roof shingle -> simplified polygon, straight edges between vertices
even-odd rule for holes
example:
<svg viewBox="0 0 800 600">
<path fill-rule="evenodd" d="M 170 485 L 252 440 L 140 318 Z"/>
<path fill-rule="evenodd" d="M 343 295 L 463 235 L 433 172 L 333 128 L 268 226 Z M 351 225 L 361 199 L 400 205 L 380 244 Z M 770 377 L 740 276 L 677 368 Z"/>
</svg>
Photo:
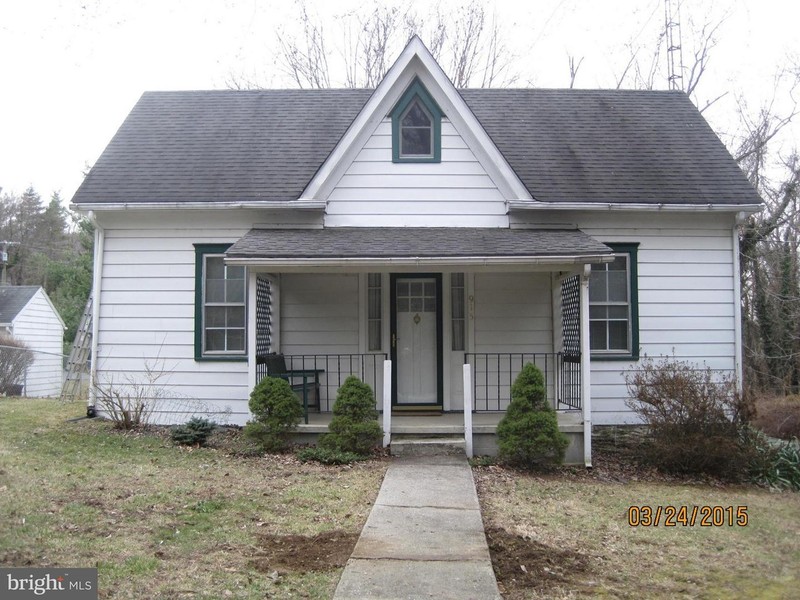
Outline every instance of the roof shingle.
<svg viewBox="0 0 800 600">
<path fill-rule="evenodd" d="M 9 324 L 12 322 L 40 288 L 39 286 L 0 286 L 0 324 Z"/>
<path fill-rule="evenodd" d="M 353 258 L 444 258 L 594 256 L 611 254 L 611 249 L 580 230 L 481 228 L 376 228 L 343 227 L 319 229 L 252 229 L 225 252 L 228 258 L 318 259 Z"/>
<path fill-rule="evenodd" d="M 684 93 L 661 91 L 507 89 L 461 90 L 461 95 L 535 200 L 555 202 L 629 202 L 695 204 L 754 204 L 760 201 L 729 153 Z M 371 95 L 373 90 L 282 90 L 240 91 L 145 92 L 73 197 L 75 203 L 241 202 L 294 200 L 299 196 Z"/>
</svg>

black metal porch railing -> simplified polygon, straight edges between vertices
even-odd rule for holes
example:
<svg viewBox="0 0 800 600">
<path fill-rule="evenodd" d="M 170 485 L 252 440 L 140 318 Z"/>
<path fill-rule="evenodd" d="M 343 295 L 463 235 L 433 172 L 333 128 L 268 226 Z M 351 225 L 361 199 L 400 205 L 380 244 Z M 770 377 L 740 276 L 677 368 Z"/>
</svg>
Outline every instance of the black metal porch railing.
<svg viewBox="0 0 800 600">
<path fill-rule="evenodd" d="M 465 353 L 465 364 L 472 365 L 472 376 L 474 411 L 479 412 L 492 412 L 505 411 L 510 402 L 511 386 L 525 363 L 532 363 L 541 369 L 544 377 L 547 396 L 553 407 L 560 410 L 581 410 L 581 357 L 562 353 Z"/>
<path fill-rule="evenodd" d="M 317 395 L 314 409 L 323 412 L 330 412 L 340 387 L 349 376 L 354 375 L 370 386 L 375 394 L 376 400 L 376 407 L 380 409 L 383 380 L 383 363 L 388 358 L 385 352 L 375 354 L 326 354 L 304 355 L 284 355 L 287 371 L 302 371 L 307 373 L 315 372 Z M 268 374 L 266 364 L 256 364 L 256 384 Z"/>
</svg>

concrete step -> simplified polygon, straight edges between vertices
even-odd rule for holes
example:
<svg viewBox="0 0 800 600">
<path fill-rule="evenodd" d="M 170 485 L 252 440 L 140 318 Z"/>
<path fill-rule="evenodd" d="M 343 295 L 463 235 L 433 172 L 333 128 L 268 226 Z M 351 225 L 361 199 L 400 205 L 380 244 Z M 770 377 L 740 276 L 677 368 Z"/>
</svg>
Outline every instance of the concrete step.
<svg viewBox="0 0 800 600">
<path fill-rule="evenodd" d="M 460 455 L 462 456 L 466 454 L 466 443 L 464 437 L 412 437 L 408 436 L 398 437 L 393 436 L 390 446 L 390 451 L 393 456 L 427 456 Z"/>
</svg>

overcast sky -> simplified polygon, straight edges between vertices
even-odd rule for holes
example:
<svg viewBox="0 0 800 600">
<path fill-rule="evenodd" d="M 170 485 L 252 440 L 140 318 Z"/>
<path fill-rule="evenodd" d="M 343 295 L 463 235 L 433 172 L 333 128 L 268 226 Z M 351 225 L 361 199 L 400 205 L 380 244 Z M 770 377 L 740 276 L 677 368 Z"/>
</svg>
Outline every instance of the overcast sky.
<svg viewBox="0 0 800 600">
<path fill-rule="evenodd" d="M 276 61 L 277 31 L 295 28 L 296 9 L 291 1 L 263 0 L 1 0 L 0 11 L 0 185 L 5 193 L 20 193 L 31 185 L 46 199 L 56 190 L 68 201 L 80 183 L 84 166 L 94 162 L 144 90 L 223 89 L 232 72 L 256 77 L 267 87 L 291 87 L 291 82 Z M 517 86 L 568 87 L 567 55 L 584 58 L 576 79 L 576 88 L 613 87 L 627 60 L 626 44 L 654 46 L 664 23 L 664 0 L 535 0 L 486 2 L 496 13 L 516 72 L 520 75 Z M 721 22 L 701 98 L 728 94 L 704 114 L 717 131 L 732 132 L 737 98 L 741 94 L 753 109 L 771 97 L 774 78 L 780 66 L 800 62 L 799 3 L 780 0 L 683 1 L 680 16 L 686 49 L 692 23 Z M 324 16 L 332 33 L 338 17 L 366 1 L 308 1 L 309 5 Z M 404 2 L 424 12 L 430 2 Z M 442 0 L 452 11 L 460 3 Z"/>
</svg>

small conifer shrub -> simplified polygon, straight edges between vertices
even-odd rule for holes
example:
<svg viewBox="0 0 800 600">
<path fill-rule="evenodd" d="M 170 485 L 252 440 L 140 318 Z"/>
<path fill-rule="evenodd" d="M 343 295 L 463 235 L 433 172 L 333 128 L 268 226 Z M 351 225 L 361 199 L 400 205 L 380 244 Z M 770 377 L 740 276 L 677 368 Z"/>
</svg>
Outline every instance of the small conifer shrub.
<svg viewBox="0 0 800 600">
<path fill-rule="evenodd" d="M 296 428 L 303 416 L 303 408 L 288 382 L 283 379 L 275 377 L 264 377 L 254 388 L 249 399 L 249 408 L 254 417 L 244 428 L 245 435 L 254 440 L 265 452 L 283 452 L 289 447 L 289 435 Z"/>
<path fill-rule="evenodd" d="M 377 421 L 378 414 L 375 408 L 375 401 L 373 392 L 369 385 L 363 382 L 354 376 L 349 376 L 339 390 L 333 408 L 333 417 L 329 426 L 329 432 L 321 437 L 319 446 L 323 448 L 340 452 L 347 452 L 363 456 L 367 456 L 380 441 L 383 434 L 382 429 Z"/>
<path fill-rule="evenodd" d="M 188 422 L 173 429 L 171 435 L 173 442 L 180 445 L 189 445 L 204 446 L 215 427 L 214 423 L 205 418 L 193 417 Z"/>
<path fill-rule="evenodd" d="M 543 375 L 540 369 L 531 363 L 524 365 L 511 387 L 511 401 L 504 416 L 497 427 L 498 449 L 498 457 L 501 461 L 516 466 L 528 468 L 540 466 L 558 465 L 562 463 L 569 443 L 568 438 L 558 429 L 557 416 L 547 401 Z"/>
</svg>

